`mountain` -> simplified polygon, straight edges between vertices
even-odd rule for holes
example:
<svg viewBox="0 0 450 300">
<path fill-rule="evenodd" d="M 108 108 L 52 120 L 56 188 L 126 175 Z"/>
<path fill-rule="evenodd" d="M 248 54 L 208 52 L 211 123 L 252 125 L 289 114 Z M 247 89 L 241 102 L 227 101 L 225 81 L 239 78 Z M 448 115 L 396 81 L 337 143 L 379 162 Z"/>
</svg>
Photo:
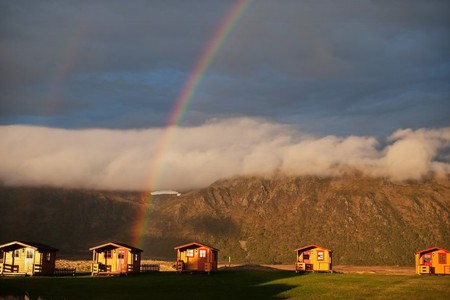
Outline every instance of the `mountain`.
<svg viewBox="0 0 450 300">
<path fill-rule="evenodd" d="M 383 265 L 413 265 L 413 254 L 416 250 L 434 246 L 450 248 L 450 178 L 397 183 L 381 178 L 372 178 L 355 175 L 340 177 L 292 177 L 279 175 L 271 178 L 257 177 L 240 177 L 218 181 L 206 188 L 178 195 L 156 195 L 146 198 L 137 192 L 92 191 L 37 188 L 0 187 L 0 208 L 2 216 L 2 225 L 0 229 L 0 242 L 18 239 L 39 240 L 60 248 L 63 255 L 90 257 L 85 249 L 108 240 L 132 242 L 130 234 L 140 222 L 139 217 L 145 210 L 147 218 L 141 246 L 144 250 L 144 257 L 174 260 L 174 246 L 194 240 L 215 246 L 220 249 L 219 258 L 224 261 L 255 263 L 294 263 L 294 249 L 312 242 L 334 250 L 334 264 Z"/>
<path fill-rule="evenodd" d="M 140 209 L 139 194 L 134 192 L 126 192 L 92 191 L 49 188 L 17 187 L 8 187 L 2 186 L 0 190 L 0 244 L 12 240 L 39 241 L 60 249 L 59 256 L 66 255 L 70 257 L 89 258 L 88 248 L 110 239 L 119 240 L 128 239 L 128 230 L 133 224 L 132 218 Z"/>
</svg>

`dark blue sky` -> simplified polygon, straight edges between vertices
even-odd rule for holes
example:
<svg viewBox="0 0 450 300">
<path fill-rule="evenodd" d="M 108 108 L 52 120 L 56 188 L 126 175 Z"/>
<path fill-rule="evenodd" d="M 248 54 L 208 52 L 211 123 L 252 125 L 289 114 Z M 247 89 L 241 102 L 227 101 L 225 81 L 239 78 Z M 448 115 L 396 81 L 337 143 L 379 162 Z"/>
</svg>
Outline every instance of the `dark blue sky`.
<svg viewBox="0 0 450 300">
<path fill-rule="evenodd" d="M 216 57 L 189 106 L 182 124 L 188 126 L 199 125 L 215 118 L 255 117 L 278 123 L 292 125 L 300 130 L 316 134 L 386 136 L 401 128 L 437 128 L 450 126 L 450 1 L 271 1 L 259 0 L 253 2 Z M 69 128 L 107 128 L 112 129 L 151 128 L 164 126 L 189 75 L 205 47 L 234 1 L 165 1 L 14 1 L 0 1 L 0 125 L 22 124 Z"/>
</svg>

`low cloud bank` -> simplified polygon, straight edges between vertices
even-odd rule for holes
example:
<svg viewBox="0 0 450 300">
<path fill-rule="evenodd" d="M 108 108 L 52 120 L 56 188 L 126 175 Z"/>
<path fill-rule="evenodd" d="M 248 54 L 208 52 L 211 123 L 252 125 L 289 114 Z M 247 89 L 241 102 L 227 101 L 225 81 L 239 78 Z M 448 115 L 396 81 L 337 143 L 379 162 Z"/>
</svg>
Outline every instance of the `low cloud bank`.
<svg viewBox="0 0 450 300">
<path fill-rule="evenodd" d="M 292 175 L 315 175 L 330 176 L 339 175 L 348 168 L 357 169 L 369 176 L 382 176 L 396 180 L 419 179 L 430 174 L 440 175 L 450 173 L 450 127 L 437 129 L 398 130 L 384 141 L 369 136 L 352 136 L 346 137 L 330 136 L 320 137 L 305 134 L 291 127 L 256 119 L 240 118 L 242 119 L 217 120 L 201 126 L 181 128 L 170 131 L 162 129 L 130 130 L 106 130 L 100 129 L 72 130 L 27 126 L 0 126 L 0 181 L 7 185 L 48 185 L 52 186 L 103 189 L 143 190 L 148 188 L 182 190 L 206 186 L 219 179 L 236 175 L 271 174 L 275 172 L 282 172 Z"/>
</svg>

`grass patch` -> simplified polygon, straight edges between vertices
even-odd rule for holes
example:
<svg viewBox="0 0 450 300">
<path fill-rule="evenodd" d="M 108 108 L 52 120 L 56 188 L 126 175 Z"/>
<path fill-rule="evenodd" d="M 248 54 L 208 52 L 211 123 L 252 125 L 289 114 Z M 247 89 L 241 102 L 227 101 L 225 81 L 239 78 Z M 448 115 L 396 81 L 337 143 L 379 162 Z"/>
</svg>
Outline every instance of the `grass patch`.
<svg viewBox="0 0 450 300">
<path fill-rule="evenodd" d="M 282 283 L 295 286 L 287 291 L 282 292 L 279 296 L 286 299 L 293 299 L 297 298 L 308 299 L 363 299 L 367 298 L 372 299 L 450 299 L 450 277 L 407 275 L 353 274 L 311 274 L 300 278 L 285 278 Z"/>
<path fill-rule="evenodd" d="M 292 272 L 282 271 L 275 271 L 269 272 L 249 270 L 239 271 L 221 271 L 210 275 L 202 274 L 179 274 L 172 272 L 150 273 L 125 277 L 114 277 L 94 278 L 89 276 L 59 277 L 0 278 L 0 298 L 8 296 L 22 296 L 27 292 L 33 300 L 41 297 L 45 299 L 179 299 L 183 297 L 187 299 L 294 299 L 298 298 L 307 299 L 353 299 L 357 298 L 386 299 L 450 299 L 450 277 L 361 274 L 315 274 L 299 275 Z"/>
</svg>

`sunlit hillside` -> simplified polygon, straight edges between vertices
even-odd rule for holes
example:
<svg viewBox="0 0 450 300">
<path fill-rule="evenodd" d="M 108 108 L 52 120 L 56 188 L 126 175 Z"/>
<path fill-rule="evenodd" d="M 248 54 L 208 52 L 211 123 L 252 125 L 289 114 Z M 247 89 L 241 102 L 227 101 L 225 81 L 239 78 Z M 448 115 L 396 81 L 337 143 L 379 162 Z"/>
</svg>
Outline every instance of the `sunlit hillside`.
<svg viewBox="0 0 450 300">
<path fill-rule="evenodd" d="M 0 229 L 0 242 L 19 239 L 41 241 L 61 249 L 59 256 L 89 258 L 88 247 L 110 240 L 132 243 L 132 234 L 142 210 L 148 210 L 146 228 L 143 233 L 142 246 L 146 258 L 174 259 L 173 247 L 185 242 L 194 240 L 210 244 L 220 249 L 219 258 L 224 261 L 231 257 L 232 262 L 273 263 L 292 263 L 294 258 L 293 249 L 313 242 L 334 250 L 334 264 L 387 265 L 412 265 L 414 251 L 432 246 L 450 247 L 450 179 L 397 183 L 382 179 L 353 176 L 336 178 L 300 177 L 241 177 L 219 181 L 206 188 L 179 195 L 157 195 L 143 202 L 139 192 L 111 192 L 38 188 L 1 187 L 0 192 L 0 205 L 2 213 L 2 225 Z"/>
</svg>

